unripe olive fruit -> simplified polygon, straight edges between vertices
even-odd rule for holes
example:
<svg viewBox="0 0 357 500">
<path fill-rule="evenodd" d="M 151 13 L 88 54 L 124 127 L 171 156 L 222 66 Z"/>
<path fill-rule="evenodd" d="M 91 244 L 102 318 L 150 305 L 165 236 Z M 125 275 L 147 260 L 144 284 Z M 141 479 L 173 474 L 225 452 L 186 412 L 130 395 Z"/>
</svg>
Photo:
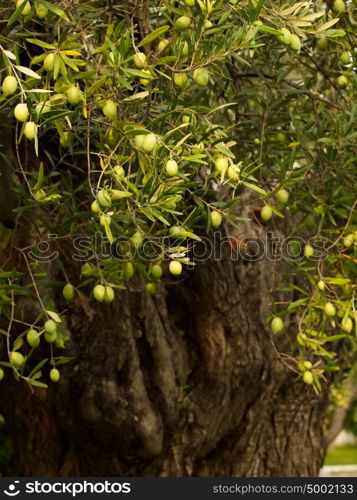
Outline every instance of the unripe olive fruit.
<svg viewBox="0 0 357 500">
<path fill-rule="evenodd" d="M 14 109 L 14 115 L 17 120 L 21 122 L 25 122 L 29 116 L 29 112 L 27 104 L 21 103 L 20 103 L 16 105 Z"/>
<path fill-rule="evenodd" d="M 37 17 L 41 18 L 45 18 L 46 17 L 48 13 L 48 9 L 45 5 L 41 4 L 39 4 L 36 8 L 36 13 Z"/>
<path fill-rule="evenodd" d="M 174 26 L 177 31 L 184 31 L 189 28 L 189 27 L 191 23 L 191 19 L 187 16 L 182 16 L 178 18 L 175 23 Z"/>
<path fill-rule="evenodd" d="M 104 226 L 107 225 L 109 226 L 110 225 L 112 220 L 110 215 L 103 214 L 101 215 L 100 216 L 100 225 Z"/>
<path fill-rule="evenodd" d="M 304 363 L 303 364 L 305 369 L 307 370 L 311 370 L 312 366 L 313 366 L 311 362 L 309 361 L 304 361 Z"/>
<path fill-rule="evenodd" d="M 222 221 L 222 215 L 217 211 L 212 211 L 211 214 L 211 221 L 212 225 L 214 228 L 218 228 L 221 225 Z"/>
<path fill-rule="evenodd" d="M 112 302 L 114 300 L 115 296 L 115 295 L 114 291 L 112 287 L 107 285 L 106 287 L 105 285 L 105 290 L 104 301 L 108 303 Z"/>
<path fill-rule="evenodd" d="M 221 174 L 227 170 L 228 166 L 228 159 L 224 157 L 220 157 L 215 160 L 215 167 L 218 172 L 219 173 Z"/>
<path fill-rule="evenodd" d="M 39 346 L 40 342 L 40 335 L 38 331 L 34 329 L 30 329 L 27 333 L 26 335 L 26 339 L 28 343 L 31 347 L 36 348 Z"/>
<path fill-rule="evenodd" d="M 140 78 L 140 83 L 145 86 L 148 86 L 150 84 L 151 80 L 150 78 Z M 147 74 L 147 75 L 151 76 L 151 72 L 149 70 L 145 69 L 143 69 L 142 72 Z"/>
<path fill-rule="evenodd" d="M 140 135 L 136 135 L 134 139 L 135 143 L 135 144 L 138 148 L 143 149 L 143 145 L 145 137 L 145 135 L 143 134 L 138 134 Z"/>
<path fill-rule="evenodd" d="M 350 333 L 352 331 L 353 325 L 352 319 L 349 317 L 347 317 L 347 318 L 343 320 L 341 325 L 343 330 L 348 333 Z"/>
<path fill-rule="evenodd" d="M 195 0 L 184 0 L 185 4 L 190 7 L 191 7 L 195 5 Z"/>
<path fill-rule="evenodd" d="M 293 34 L 292 33 L 291 38 L 289 44 L 290 48 L 295 51 L 299 51 L 301 48 L 301 41 L 299 37 L 297 35 Z"/>
<path fill-rule="evenodd" d="M 159 279 L 162 277 L 163 271 L 162 267 L 158 264 L 156 264 L 152 266 L 151 270 L 151 274 L 154 279 Z"/>
<path fill-rule="evenodd" d="M 283 330 L 284 326 L 284 324 L 281 318 L 279 317 L 274 317 L 272 321 L 271 322 L 271 329 L 274 334 L 278 333 Z"/>
<path fill-rule="evenodd" d="M 45 331 L 50 334 L 56 333 L 57 331 L 57 324 L 54 320 L 50 319 L 46 321 L 44 325 Z"/>
<path fill-rule="evenodd" d="M 157 139 L 155 134 L 151 133 L 146 135 L 145 135 L 143 140 L 142 147 L 146 152 L 152 152 L 154 149 L 157 143 Z"/>
<path fill-rule="evenodd" d="M 46 72 L 52 72 L 54 68 L 54 65 L 55 57 L 54 53 L 50 53 L 46 55 L 46 56 L 43 63 L 43 68 L 44 68 Z"/>
<path fill-rule="evenodd" d="M 343 240 L 343 243 L 344 247 L 349 247 L 353 244 L 354 240 L 354 236 L 353 233 L 349 233 Z"/>
<path fill-rule="evenodd" d="M 111 206 L 111 198 L 110 194 L 107 190 L 101 189 L 97 194 L 97 200 L 100 206 L 107 207 Z"/>
<path fill-rule="evenodd" d="M 117 106 L 115 102 L 113 100 L 109 99 L 107 100 L 106 100 L 104 105 L 102 109 L 103 114 L 107 117 L 112 119 L 116 117 L 117 113 Z"/>
<path fill-rule="evenodd" d="M 69 133 L 70 132 L 66 131 L 60 136 L 60 143 L 61 147 L 65 149 L 68 148 L 69 144 Z"/>
<path fill-rule="evenodd" d="M 272 217 L 273 213 L 272 209 L 269 205 L 265 205 L 261 210 L 261 218 L 265 221 L 269 221 Z"/>
<path fill-rule="evenodd" d="M 103 302 L 105 297 L 105 287 L 102 285 L 96 285 L 93 290 L 93 295 L 95 299 L 99 302 Z"/>
<path fill-rule="evenodd" d="M 319 280 L 317 284 L 317 286 L 320 291 L 324 291 L 325 287 L 325 284 L 323 280 Z"/>
<path fill-rule="evenodd" d="M 98 202 L 95 200 L 94 200 L 91 205 L 91 211 L 95 213 L 99 213 L 100 209 Z"/>
<path fill-rule="evenodd" d="M 134 65 L 139 69 L 143 69 L 145 67 L 146 63 L 146 54 L 142 52 L 139 52 L 135 54 L 133 58 Z"/>
<path fill-rule="evenodd" d="M 125 263 L 124 270 L 124 278 L 128 280 L 134 275 L 135 269 L 133 265 L 130 261 L 129 261 Z"/>
<path fill-rule="evenodd" d="M 158 52 L 163 52 L 168 46 L 170 42 L 169 40 L 165 39 L 163 40 L 161 40 L 158 45 Z"/>
<path fill-rule="evenodd" d="M 77 86 L 73 85 L 67 90 L 67 94 L 68 102 L 72 105 L 74 106 L 80 103 L 82 99 L 81 92 L 79 88 Z"/>
<path fill-rule="evenodd" d="M 280 37 L 281 41 L 287 45 L 289 45 L 291 40 L 291 33 L 287 28 L 283 28 L 280 30 L 282 33 L 282 35 Z"/>
<path fill-rule="evenodd" d="M 168 160 L 166 164 L 165 168 L 167 175 L 172 176 L 178 175 L 177 174 L 179 169 L 178 170 L 178 165 L 176 161 L 174 160 Z"/>
<path fill-rule="evenodd" d="M 333 10 L 338 14 L 345 12 L 346 8 L 345 4 L 343 0 L 335 0 L 333 4 Z"/>
<path fill-rule="evenodd" d="M 309 229 L 313 229 L 315 226 L 315 221 L 313 216 L 312 215 L 308 215 L 305 220 L 305 226 Z"/>
<path fill-rule="evenodd" d="M 312 256 L 313 256 L 314 252 L 314 250 L 312 246 L 310 245 L 305 245 L 304 250 L 304 256 L 308 258 Z"/>
<path fill-rule="evenodd" d="M 328 46 L 328 39 L 326 37 L 322 37 L 318 39 L 316 43 L 317 48 L 321 50 L 325 50 Z"/>
<path fill-rule="evenodd" d="M 190 124 L 191 119 L 189 115 L 183 115 L 182 118 L 182 123 L 188 124 L 189 122 Z"/>
<path fill-rule="evenodd" d="M 75 289 L 73 285 L 69 283 L 67 283 L 64 287 L 62 291 L 63 297 L 67 300 L 71 300 L 74 298 L 75 294 Z"/>
<path fill-rule="evenodd" d="M 0 366 L 0 381 L 2 381 L 4 377 L 4 371 Z"/>
<path fill-rule="evenodd" d="M 327 302 L 324 307 L 324 311 L 327 316 L 332 317 L 336 315 L 336 310 L 334 306 L 331 302 Z"/>
<path fill-rule="evenodd" d="M 58 369 L 54 368 L 53 367 L 50 371 L 50 380 L 55 383 L 57 383 L 60 379 L 60 373 Z"/>
<path fill-rule="evenodd" d="M 232 180 L 237 181 L 239 178 L 239 169 L 236 165 L 232 165 L 230 166 L 229 166 L 227 171 L 228 177 Z"/>
<path fill-rule="evenodd" d="M 304 383 L 309 385 L 313 384 L 313 376 L 312 372 L 308 371 L 305 371 L 303 375 L 303 379 Z"/>
<path fill-rule="evenodd" d="M 31 6 L 30 2 L 26 1 L 26 4 L 24 0 L 17 0 L 16 4 L 16 8 L 19 8 L 24 2 L 25 4 L 25 5 L 22 11 L 22 15 L 26 15 L 30 14 L 31 10 Z"/>
<path fill-rule="evenodd" d="M 16 91 L 17 87 L 17 81 L 15 77 L 13 76 L 6 76 L 2 84 L 2 89 L 3 93 L 7 95 L 12 94 Z"/>
<path fill-rule="evenodd" d="M 116 165 L 113 169 L 114 172 L 118 179 L 123 180 L 125 177 L 125 171 L 123 167 L 119 165 Z"/>
<path fill-rule="evenodd" d="M 157 287 L 155 283 L 154 283 L 151 282 L 146 284 L 146 291 L 151 295 L 155 294 L 157 290 Z"/>
<path fill-rule="evenodd" d="M 198 68 L 200 69 L 196 69 L 193 73 L 193 78 L 195 82 L 198 86 L 204 87 L 208 85 L 209 78 L 209 74 L 207 70 L 204 68 Z"/>
<path fill-rule="evenodd" d="M 174 82 L 176 86 L 180 87 L 184 87 L 187 82 L 188 78 L 186 74 L 187 73 L 175 73 L 173 77 Z"/>
<path fill-rule="evenodd" d="M 176 275 L 180 275 L 182 271 L 182 265 L 180 262 L 176 261 L 171 261 L 169 265 L 169 269 L 171 273 L 171 274 Z"/>
<path fill-rule="evenodd" d="M 136 247 L 136 249 L 140 248 L 143 242 L 143 237 L 141 232 L 140 231 L 136 231 L 132 236 L 131 238 L 131 242 L 135 249 Z"/>
<path fill-rule="evenodd" d="M 44 337 L 46 341 L 46 342 L 50 343 L 54 343 L 57 339 L 57 332 L 51 333 L 45 332 Z"/>
<path fill-rule="evenodd" d="M 351 61 L 351 56 L 350 52 L 346 51 L 345 51 L 341 53 L 340 58 L 340 62 L 344 65 L 348 65 Z"/>
<path fill-rule="evenodd" d="M 288 191 L 284 189 L 279 189 L 281 190 L 278 190 L 275 196 L 279 203 L 284 204 L 284 205 L 288 202 L 289 198 L 289 193 Z"/>
<path fill-rule="evenodd" d="M 20 353 L 16 351 L 14 351 L 10 353 L 10 361 L 14 366 L 16 368 L 21 368 L 25 362 L 25 357 Z"/>
<path fill-rule="evenodd" d="M 337 83 L 339 87 L 343 88 L 347 86 L 348 82 L 347 76 L 341 75 L 337 78 Z"/>
<path fill-rule="evenodd" d="M 23 132 L 25 136 L 28 140 L 34 140 L 37 134 L 37 126 L 33 121 L 29 121 L 25 123 L 24 127 Z"/>
</svg>

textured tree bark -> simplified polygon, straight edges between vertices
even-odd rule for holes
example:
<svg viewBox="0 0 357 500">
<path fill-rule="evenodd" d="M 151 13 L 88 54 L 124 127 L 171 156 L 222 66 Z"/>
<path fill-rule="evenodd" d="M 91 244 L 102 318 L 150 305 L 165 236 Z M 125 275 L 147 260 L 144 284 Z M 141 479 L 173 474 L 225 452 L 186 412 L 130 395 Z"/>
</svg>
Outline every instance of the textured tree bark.
<svg viewBox="0 0 357 500">
<path fill-rule="evenodd" d="M 288 367 L 291 344 L 285 334 L 273 338 L 265 321 L 270 309 L 268 293 L 274 286 L 275 273 L 271 261 L 250 262 L 246 259 L 231 260 L 230 245 L 224 245 L 222 259 L 210 259 L 198 264 L 196 270 L 185 273 L 179 283 L 166 283 L 165 291 L 153 297 L 146 294 L 139 278 L 131 279 L 128 290 L 121 292 L 113 304 L 96 305 L 77 298 L 69 307 L 67 327 L 71 338 L 67 352 L 76 359 L 62 369 L 62 379 L 58 385 L 47 390 L 38 389 L 32 394 L 25 386 L 14 381 L 1 385 L 1 412 L 5 417 L 14 440 L 19 474 L 50 476 L 74 475 L 85 476 L 313 476 L 318 474 L 324 455 L 322 425 L 327 402 L 327 389 L 317 397 L 311 388 L 296 380 L 296 374 Z M 253 234 L 265 235 L 265 230 L 256 226 Z"/>
</svg>

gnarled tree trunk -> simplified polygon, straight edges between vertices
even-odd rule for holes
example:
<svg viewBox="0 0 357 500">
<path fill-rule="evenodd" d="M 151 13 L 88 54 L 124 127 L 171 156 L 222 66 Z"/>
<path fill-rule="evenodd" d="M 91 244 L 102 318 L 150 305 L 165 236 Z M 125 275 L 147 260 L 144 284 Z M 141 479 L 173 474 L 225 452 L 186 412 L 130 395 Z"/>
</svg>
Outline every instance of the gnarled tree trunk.
<svg viewBox="0 0 357 500">
<path fill-rule="evenodd" d="M 35 389 L 34 394 L 24 385 L 14 381 L 1 386 L 1 411 L 5 416 L 14 441 L 20 475 L 143 476 L 304 476 L 317 475 L 324 456 L 322 426 L 327 398 L 326 390 L 317 397 L 310 387 L 296 381 L 296 374 L 287 366 L 291 344 L 286 335 L 272 336 L 265 319 L 269 312 L 268 293 L 273 286 L 272 264 L 268 259 L 252 262 L 243 259 L 231 260 L 230 245 L 224 245 L 222 259 L 210 259 L 198 264 L 195 270 L 185 273 L 179 283 L 166 283 L 165 291 L 155 296 L 147 295 L 139 278 L 133 278 L 112 304 L 93 305 L 78 298 L 69 306 L 67 325 L 70 340 L 67 352 L 76 358 L 62 369 L 62 379 L 58 385 L 47 390 Z M 256 226 L 255 233 L 263 236 L 264 230 Z"/>
</svg>

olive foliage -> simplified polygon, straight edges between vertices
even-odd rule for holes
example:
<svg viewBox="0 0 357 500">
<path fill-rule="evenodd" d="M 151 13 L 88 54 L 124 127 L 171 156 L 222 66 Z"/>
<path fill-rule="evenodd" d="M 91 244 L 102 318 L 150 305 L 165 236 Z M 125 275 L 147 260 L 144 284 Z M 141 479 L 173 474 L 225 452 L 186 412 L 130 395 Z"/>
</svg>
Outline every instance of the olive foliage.
<svg viewBox="0 0 357 500">
<path fill-rule="evenodd" d="M 1 1 L 2 27 L 0 37 L 2 91 L 0 105 L 3 122 L 10 123 L 16 142 L 15 188 L 21 203 L 15 210 L 16 226 L 2 238 L 11 244 L 16 231 L 29 231 L 28 247 L 12 248 L 23 264 L 19 268 L 3 266 L 0 276 L 0 311 L 7 326 L 1 330 L 4 347 L 1 372 L 35 386 L 47 387 L 48 374 L 54 383 L 60 379 L 59 366 L 70 359 L 60 353 L 65 346 L 65 309 L 58 304 L 55 292 L 60 287 L 66 300 L 113 301 L 135 272 L 141 275 L 148 294 L 160 293 L 165 283 L 195 264 L 190 252 L 193 243 L 220 227 L 239 234 L 242 216 L 237 208 L 245 191 L 252 191 L 258 200 L 251 212 L 252 223 L 272 229 L 286 218 L 290 239 L 285 270 L 277 287 L 294 292 L 296 301 L 276 305 L 272 297 L 272 332 L 281 335 L 294 330 L 290 360 L 300 378 L 319 392 L 327 371 L 338 371 L 343 363 L 335 348 L 339 340 L 348 351 L 353 353 L 357 316 L 355 311 L 357 227 L 354 217 L 356 176 L 356 53 L 354 48 L 357 5 L 352 1 L 169 0 L 109 2 L 20 1 L 16 3 Z M 87 245 L 78 274 L 73 272 L 61 243 L 83 236 L 93 242 L 98 234 L 120 253 L 106 258 Z M 28 254 L 43 240 L 51 247 L 48 234 L 56 235 L 55 280 L 48 272 L 48 263 Z M 16 303 L 29 296 L 37 305 L 33 318 L 23 318 Z M 49 354 L 39 363 L 32 361 L 39 346 Z M 302 244 L 299 235 L 317 238 Z M 299 285 L 291 283 L 291 275 L 299 275 Z"/>
</svg>

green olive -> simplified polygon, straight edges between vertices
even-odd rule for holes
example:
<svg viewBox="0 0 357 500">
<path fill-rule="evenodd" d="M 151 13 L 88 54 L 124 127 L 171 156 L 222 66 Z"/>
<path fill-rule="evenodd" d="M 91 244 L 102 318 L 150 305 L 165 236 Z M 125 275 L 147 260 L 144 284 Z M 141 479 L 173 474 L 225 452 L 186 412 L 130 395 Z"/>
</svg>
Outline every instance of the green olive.
<svg viewBox="0 0 357 500">
<path fill-rule="evenodd" d="M 186 85 L 188 78 L 186 74 L 187 73 L 175 73 L 173 77 L 174 82 L 176 86 L 180 87 L 184 87 Z"/>
<path fill-rule="evenodd" d="M 269 221 L 272 217 L 273 213 L 272 209 L 269 205 L 265 205 L 261 210 L 261 217 L 265 222 Z"/>
<path fill-rule="evenodd" d="M 178 18 L 175 23 L 174 26 L 177 31 L 184 31 L 188 29 L 191 23 L 191 19 L 187 16 L 182 16 Z"/>
<path fill-rule="evenodd" d="M 104 207 L 110 207 L 112 202 L 110 194 L 107 190 L 103 189 L 101 189 L 97 194 L 97 200 L 99 204 L 100 205 Z"/>
<path fill-rule="evenodd" d="M 152 266 L 151 270 L 151 274 L 154 279 L 159 279 L 162 277 L 163 271 L 162 267 L 158 264 L 156 264 Z"/>
<path fill-rule="evenodd" d="M 327 302 L 324 307 L 325 314 L 330 317 L 332 317 L 336 315 L 336 310 L 334 306 L 331 302 Z"/>
<path fill-rule="evenodd" d="M 271 323 L 271 329 L 274 334 L 276 334 L 283 330 L 284 326 L 284 324 L 281 318 L 279 317 L 274 317 Z"/>
<path fill-rule="evenodd" d="M 171 273 L 171 274 L 176 275 L 180 275 L 182 272 L 182 265 L 180 262 L 176 261 L 171 261 L 169 265 L 169 269 Z"/>
<path fill-rule="evenodd" d="M 50 371 L 50 378 L 52 382 L 57 383 L 60 379 L 60 373 L 58 369 L 54 368 L 53 367 Z"/>
<path fill-rule="evenodd" d="M 107 285 L 106 287 L 105 285 L 105 290 L 104 301 L 108 303 L 113 302 L 115 295 L 114 291 L 112 287 Z"/>
<path fill-rule="evenodd" d="M 278 190 L 275 196 L 279 203 L 283 204 L 284 205 L 288 202 L 289 198 L 289 193 L 288 191 L 284 189 L 279 189 L 281 190 Z"/>
<path fill-rule="evenodd" d="M 20 353 L 16 351 L 14 351 L 10 353 L 10 361 L 13 365 L 16 368 L 20 368 L 24 365 L 25 361 L 25 357 Z"/>
<path fill-rule="evenodd" d="M 51 335 L 57 332 L 57 324 L 54 320 L 50 319 L 48 319 L 45 323 L 44 325 L 45 331 Z"/>
<path fill-rule="evenodd" d="M 167 175 L 172 176 L 176 176 L 179 170 L 178 165 L 176 161 L 171 159 L 167 161 L 165 168 Z"/>
<path fill-rule="evenodd" d="M 46 56 L 43 63 L 43 67 L 46 72 L 52 72 L 54 69 L 55 55 L 54 53 L 50 53 L 46 55 Z"/>
<path fill-rule="evenodd" d="M 214 228 L 218 228 L 221 225 L 222 221 L 222 215 L 217 211 L 212 211 L 210 215 L 211 215 L 211 221 L 212 225 Z"/>
<path fill-rule="evenodd" d="M 6 76 L 2 84 L 2 90 L 5 95 L 9 95 L 15 93 L 17 89 L 17 85 L 18 86 L 16 78 L 13 76 Z"/>
<path fill-rule="evenodd" d="M 108 118 L 114 119 L 117 115 L 117 106 L 115 102 L 113 100 L 109 99 L 107 100 L 106 100 L 102 109 L 103 114 Z"/>
<path fill-rule="evenodd" d="M 307 370 L 303 374 L 303 379 L 304 383 L 309 385 L 313 384 L 313 376 L 312 372 L 311 372 Z"/>
<path fill-rule="evenodd" d="M 105 288 L 103 285 L 99 285 L 99 284 L 95 286 L 93 290 L 93 295 L 95 299 L 99 302 L 103 302 L 105 298 Z"/>
<path fill-rule="evenodd" d="M 134 65 L 139 69 L 143 69 L 146 65 L 146 58 L 147 60 L 145 53 L 141 52 L 139 52 L 135 54 L 133 58 Z"/>
<path fill-rule="evenodd" d="M 33 329 L 31 329 L 27 332 L 26 337 L 26 339 L 28 343 L 31 347 L 36 348 L 39 346 L 40 342 L 40 334 L 37 330 Z"/>
<path fill-rule="evenodd" d="M 37 134 L 37 126 L 34 122 L 30 121 L 29 121 L 25 123 L 24 127 L 23 132 L 25 136 L 28 140 L 34 140 Z"/>
<path fill-rule="evenodd" d="M 67 300 L 71 300 L 74 298 L 75 294 L 75 289 L 73 285 L 69 283 L 67 283 L 64 287 L 62 291 L 63 297 Z"/>
<path fill-rule="evenodd" d="M 21 122 L 25 122 L 29 116 L 29 112 L 27 104 L 21 103 L 20 103 L 16 105 L 14 109 L 14 115 L 17 120 Z"/>
<path fill-rule="evenodd" d="M 195 82 L 198 86 L 204 87 L 208 85 L 209 79 L 209 75 L 208 71 L 204 68 L 198 68 L 200 69 L 196 69 L 193 73 L 193 78 Z"/>
</svg>

